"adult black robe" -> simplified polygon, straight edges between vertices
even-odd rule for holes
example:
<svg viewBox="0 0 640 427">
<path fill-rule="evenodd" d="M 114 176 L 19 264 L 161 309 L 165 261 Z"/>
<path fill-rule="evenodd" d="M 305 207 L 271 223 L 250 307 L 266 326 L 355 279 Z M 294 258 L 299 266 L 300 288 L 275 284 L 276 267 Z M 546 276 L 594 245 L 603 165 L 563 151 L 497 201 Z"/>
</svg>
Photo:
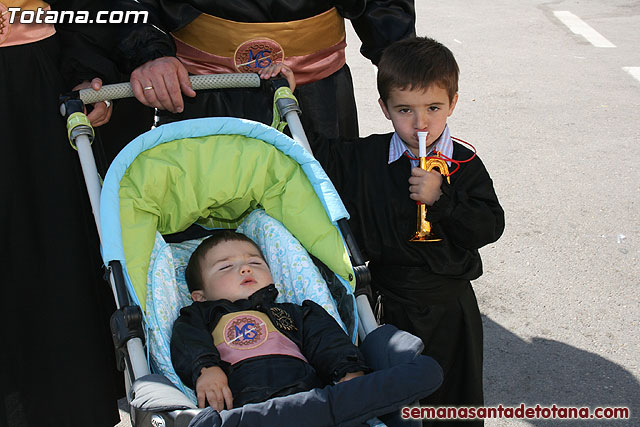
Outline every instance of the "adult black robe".
<svg viewBox="0 0 640 427">
<path fill-rule="evenodd" d="M 432 222 L 433 231 L 444 239 L 435 243 L 408 242 L 416 230 L 417 203 L 409 198 L 410 160 L 404 156 L 388 165 L 389 145 L 392 134 L 371 136 L 342 144 L 334 144 L 317 137 L 314 153 L 334 183 L 350 215 L 350 226 L 371 270 L 373 287 L 383 297 L 384 321 L 419 336 L 425 343 L 424 354 L 434 357 L 444 369 L 444 382 L 440 389 L 421 403 L 431 405 L 482 405 L 482 326 L 478 305 L 470 283 L 483 273 L 478 248 L 497 240 L 504 230 L 504 213 L 499 203 L 490 177 L 479 157 L 460 165 L 460 169 L 451 176 L 451 185 L 443 181 L 441 198 L 427 209 L 427 219 Z M 453 160 L 465 160 L 472 156 L 471 150 L 456 142 L 454 146 Z"/>
<path fill-rule="evenodd" d="M 104 37 L 105 28 L 94 25 L 60 25 L 55 35 L 40 41 L 16 46 L 0 46 L 0 144 L 3 152 L 0 158 L 0 270 L 2 274 L 0 287 L 0 426 L 112 426 L 120 421 L 116 400 L 123 396 L 122 375 L 116 369 L 113 345 L 109 329 L 109 317 L 115 308 L 110 288 L 102 278 L 99 244 L 76 152 L 71 147 L 67 138 L 64 120 L 59 114 L 58 95 L 83 80 L 99 76 L 108 81 L 117 70 L 93 44 Z M 67 2 L 61 7 L 91 10 L 97 2 Z M 103 3 L 97 9 L 107 9 Z"/>
<path fill-rule="evenodd" d="M 189 0 L 180 2 L 160 0 L 142 0 L 138 7 L 129 0 L 120 0 L 120 7 L 135 9 L 143 8 L 150 12 L 150 23 L 127 26 L 119 48 L 122 57 L 121 62 L 129 72 L 150 60 L 165 56 L 176 56 L 175 45 L 168 33 L 182 28 L 203 13 L 237 22 L 286 22 L 313 17 L 336 7 L 341 16 L 351 21 L 362 42 L 361 53 L 377 65 L 383 49 L 393 42 L 415 35 L 415 21 L 414 0 L 302 0 L 298 1 L 280 0 Z M 351 74 L 347 64 L 337 72 L 321 80 L 298 86 L 294 92 L 302 109 L 301 121 L 307 133 L 318 133 L 328 138 L 351 139 L 359 136 L 356 108 Z M 185 111 L 180 114 L 159 113 L 160 123 L 206 116 L 230 116 L 246 118 L 270 124 L 272 119 L 272 97 L 256 89 L 233 89 L 222 92 L 200 93 L 193 99 L 185 97 Z"/>
</svg>

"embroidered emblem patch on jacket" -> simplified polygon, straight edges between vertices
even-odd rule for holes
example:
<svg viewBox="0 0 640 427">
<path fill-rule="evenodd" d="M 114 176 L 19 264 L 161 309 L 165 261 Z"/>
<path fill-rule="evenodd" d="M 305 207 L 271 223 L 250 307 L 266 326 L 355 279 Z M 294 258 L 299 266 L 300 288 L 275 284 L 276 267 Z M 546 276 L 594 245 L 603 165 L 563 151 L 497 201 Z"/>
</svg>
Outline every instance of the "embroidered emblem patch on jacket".
<svg viewBox="0 0 640 427">
<path fill-rule="evenodd" d="M 268 334 L 268 330 L 263 320 L 256 316 L 249 314 L 242 314 L 228 321 L 224 329 L 224 338 L 227 345 L 232 348 L 241 350 L 254 348 L 260 346 L 267 340 Z"/>
<path fill-rule="evenodd" d="M 278 307 L 271 307 L 270 310 L 273 316 L 275 324 L 279 328 L 283 330 L 289 331 L 293 331 L 297 330 L 296 326 L 295 326 L 291 317 L 286 311 Z"/>
<path fill-rule="evenodd" d="M 273 63 L 281 63 L 284 59 L 284 51 L 281 45 L 276 41 L 266 38 L 254 39 L 243 42 L 236 50 L 234 56 L 234 63 L 238 72 L 254 72 L 267 67 Z"/>
</svg>

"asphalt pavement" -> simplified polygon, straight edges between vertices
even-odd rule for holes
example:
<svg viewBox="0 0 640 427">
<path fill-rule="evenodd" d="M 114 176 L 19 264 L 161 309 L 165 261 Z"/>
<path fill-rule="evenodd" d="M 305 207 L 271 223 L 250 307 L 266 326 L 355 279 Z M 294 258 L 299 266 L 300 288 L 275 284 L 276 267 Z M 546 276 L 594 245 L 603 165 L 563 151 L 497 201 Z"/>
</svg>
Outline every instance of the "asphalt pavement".
<svg viewBox="0 0 640 427">
<path fill-rule="evenodd" d="M 484 386 L 487 406 L 545 405 L 588 407 L 624 406 L 632 409 L 631 421 L 595 421 L 587 425 L 640 425 L 640 356 L 639 252 L 640 244 L 640 77 L 633 76 L 640 68 L 640 1 L 521 1 L 495 0 L 438 2 L 417 0 L 417 35 L 433 37 L 448 46 L 456 57 L 461 70 L 458 106 L 449 121 L 452 134 L 474 144 L 492 177 L 506 216 L 506 231 L 498 242 L 481 249 L 485 274 L 474 282 L 485 330 Z M 347 59 L 353 64 L 362 135 L 391 129 L 376 105 L 373 67 L 359 58 L 355 50 Z M 548 425 L 559 421 L 498 419 L 485 422 L 489 426 Z M 614 46 L 597 48 L 598 40 L 587 27 Z M 563 10 L 578 19 L 569 20 L 570 27 L 561 20 Z M 584 425 L 584 420 L 569 424 Z"/>
</svg>

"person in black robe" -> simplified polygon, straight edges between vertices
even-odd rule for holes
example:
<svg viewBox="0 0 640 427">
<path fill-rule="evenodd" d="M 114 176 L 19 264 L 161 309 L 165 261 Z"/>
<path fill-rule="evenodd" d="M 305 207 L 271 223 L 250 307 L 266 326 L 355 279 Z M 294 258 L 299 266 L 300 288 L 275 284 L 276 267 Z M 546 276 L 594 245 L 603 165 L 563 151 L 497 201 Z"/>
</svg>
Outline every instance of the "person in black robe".
<svg viewBox="0 0 640 427">
<path fill-rule="evenodd" d="M 344 32 L 344 18 L 350 19 L 362 42 L 361 53 L 376 65 L 384 48 L 393 42 L 415 34 L 414 0 L 303 0 L 299 1 L 271 0 L 266 2 L 261 0 L 189 0 L 178 2 L 143 0 L 138 4 L 128 0 L 121 0 L 118 7 L 150 11 L 148 23 L 127 26 L 119 46 L 124 70 L 132 72 L 131 81 L 137 98 L 146 105 L 159 108 L 159 123 L 205 116 L 232 116 L 246 118 L 271 124 L 273 101 L 269 93 L 259 89 L 234 89 L 196 94 L 195 99 L 187 78 L 187 71 L 192 74 L 231 72 L 251 72 L 282 58 L 257 58 L 269 49 L 248 51 L 249 65 L 237 67 L 239 60 L 228 66 L 231 59 L 210 54 L 224 48 L 238 57 L 244 43 L 239 42 L 255 36 L 242 34 L 264 23 L 274 24 L 258 38 L 276 39 L 276 46 L 283 51 L 284 61 L 298 74 L 298 88 L 294 91 L 302 110 L 301 122 L 306 131 L 319 133 L 329 138 L 347 139 L 359 137 L 356 107 L 351 74 L 344 60 L 344 37 L 335 43 L 331 42 L 339 31 Z M 290 28 L 290 33 L 281 36 L 271 28 Z M 184 42 L 195 33 L 199 43 L 190 45 Z M 306 37 L 304 46 L 295 46 L 299 37 Z M 323 19 L 333 12 L 339 21 Z M 305 55 L 298 55 L 295 49 L 307 49 Z M 306 24 L 320 18 L 321 24 Z M 217 30 L 223 24 L 230 31 Z M 302 70 L 308 76 L 300 80 Z M 188 96 L 183 101 L 181 92 Z M 208 38 L 199 38 L 205 32 Z"/>
<path fill-rule="evenodd" d="M 124 394 L 121 373 L 117 371 L 109 327 L 109 317 L 115 308 L 112 292 L 104 280 L 98 240 L 78 159 L 67 138 L 64 118 L 59 114 L 58 95 L 83 82 L 99 77 L 108 83 L 118 71 L 95 43 L 108 40 L 108 27 L 93 25 L 53 25 L 30 24 L 28 30 L 8 23 L 5 14 L 0 37 L 0 138 L 2 153 L 0 170 L 0 241 L 0 269 L 2 276 L 0 287 L 0 426 L 112 426 L 120 421 L 116 400 Z M 104 4 L 93 1 L 51 2 L 51 7 L 93 11 L 106 8 Z M 108 116 L 106 104 L 100 103 L 91 117 L 102 123 Z M 25 9 L 49 6 L 42 1 L 22 2 Z"/>
<path fill-rule="evenodd" d="M 439 390 L 420 403 L 427 406 L 483 406 L 482 373 L 483 335 L 479 308 L 470 282 L 483 274 L 478 248 L 497 240 L 504 230 L 504 213 L 497 199 L 490 176 L 479 157 L 463 145 L 450 139 L 446 122 L 457 101 L 458 68 L 451 51 L 431 39 L 418 38 L 399 42 L 386 49 L 379 66 L 378 83 L 383 111 L 393 123 L 396 133 L 377 135 L 337 144 L 316 135 L 310 136 L 316 143 L 315 154 L 336 187 L 350 215 L 350 226 L 369 264 L 374 291 L 382 297 L 382 320 L 420 337 L 426 345 L 423 354 L 434 357 L 444 369 L 444 381 Z M 428 130 L 427 148 L 441 150 L 449 143 L 451 164 L 450 184 L 438 171 L 427 172 L 411 165 L 411 157 L 419 155 L 416 132 Z M 434 233 L 443 239 L 438 242 L 409 242 L 416 231 L 416 199 L 427 203 L 426 219 L 432 223 Z"/>
</svg>

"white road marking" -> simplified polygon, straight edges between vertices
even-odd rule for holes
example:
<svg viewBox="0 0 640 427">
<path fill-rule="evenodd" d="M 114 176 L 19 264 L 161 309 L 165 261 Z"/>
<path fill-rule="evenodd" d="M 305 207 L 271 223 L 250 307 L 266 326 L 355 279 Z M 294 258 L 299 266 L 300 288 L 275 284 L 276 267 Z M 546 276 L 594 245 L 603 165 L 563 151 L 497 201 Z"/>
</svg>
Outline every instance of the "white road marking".
<svg viewBox="0 0 640 427">
<path fill-rule="evenodd" d="M 623 67 L 623 69 L 636 79 L 639 81 L 640 81 L 640 67 Z"/>
<path fill-rule="evenodd" d="M 615 48 L 613 47 L 617 47 L 599 33 L 575 15 L 568 11 L 554 11 L 554 15 L 574 33 L 582 36 L 593 45 L 597 47 Z"/>
</svg>

